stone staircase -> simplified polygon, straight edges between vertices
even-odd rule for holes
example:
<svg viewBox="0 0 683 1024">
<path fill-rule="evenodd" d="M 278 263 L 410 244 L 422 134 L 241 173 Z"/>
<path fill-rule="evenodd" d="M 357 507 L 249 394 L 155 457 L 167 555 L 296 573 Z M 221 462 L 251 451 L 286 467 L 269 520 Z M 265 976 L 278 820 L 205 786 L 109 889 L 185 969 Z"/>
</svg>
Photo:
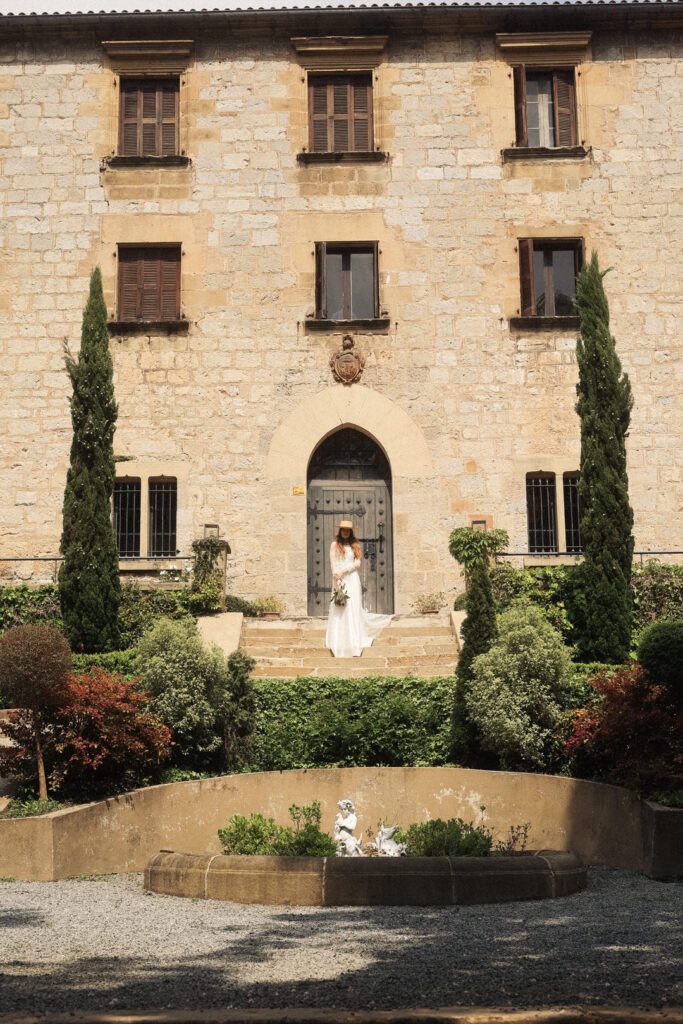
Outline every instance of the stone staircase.
<svg viewBox="0 0 683 1024">
<path fill-rule="evenodd" d="M 402 676 L 413 674 L 420 676 L 451 675 L 457 661 L 458 646 L 450 615 L 435 616 L 396 616 L 375 641 L 371 648 L 365 650 L 360 658 L 334 658 L 324 646 L 326 620 L 313 618 L 266 621 L 258 619 L 245 619 L 242 626 L 240 647 L 257 661 L 253 676 L 283 678 L 307 675 L 355 678 L 369 675 Z"/>
</svg>

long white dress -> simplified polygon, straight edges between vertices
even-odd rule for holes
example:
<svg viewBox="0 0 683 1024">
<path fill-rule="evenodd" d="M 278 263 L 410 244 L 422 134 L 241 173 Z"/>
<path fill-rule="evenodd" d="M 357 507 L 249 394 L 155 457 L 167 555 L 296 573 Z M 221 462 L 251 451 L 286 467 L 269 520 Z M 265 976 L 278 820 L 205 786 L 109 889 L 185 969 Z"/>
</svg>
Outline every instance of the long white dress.
<svg viewBox="0 0 683 1024">
<path fill-rule="evenodd" d="M 325 644 L 332 652 L 335 657 L 360 657 L 364 648 L 370 647 L 377 636 L 388 624 L 394 616 L 371 613 L 364 608 L 362 602 L 362 587 L 359 572 L 361 560 L 354 557 L 351 545 L 344 545 L 344 555 L 338 555 L 337 542 L 333 541 L 330 550 L 330 561 L 333 577 L 341 576 L 341 582 L 350 597 L 344 606 L 336 606 L 333 599 L 330 604 Z"/>
</svg>

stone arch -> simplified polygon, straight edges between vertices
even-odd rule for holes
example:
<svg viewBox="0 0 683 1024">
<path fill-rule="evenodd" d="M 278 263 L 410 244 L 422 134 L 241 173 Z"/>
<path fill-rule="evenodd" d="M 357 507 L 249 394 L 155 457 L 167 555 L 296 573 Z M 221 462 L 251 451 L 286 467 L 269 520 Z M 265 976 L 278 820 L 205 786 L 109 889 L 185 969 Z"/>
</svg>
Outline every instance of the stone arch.
<svg viewBox="0 0 683 1024">
<path fill-rule="evenodd" d="M 266 461 L 266 476 L 271 479 L 287 478 L 305 481 L 310 457 L 315 449 L 325 437 L 342 427 L 353 427 L 367 434 L 377 442 L 387 455 L 394 478 L 405 477 L 416 478 L 433 476 L 435 471 L 427 443 L 419 426 L 397 403 L 370 388 L 355 385 L 351 387 L 337 386 L 330 387 L 305 400 L 280 423 L 272 438 Z"/>
</svg>

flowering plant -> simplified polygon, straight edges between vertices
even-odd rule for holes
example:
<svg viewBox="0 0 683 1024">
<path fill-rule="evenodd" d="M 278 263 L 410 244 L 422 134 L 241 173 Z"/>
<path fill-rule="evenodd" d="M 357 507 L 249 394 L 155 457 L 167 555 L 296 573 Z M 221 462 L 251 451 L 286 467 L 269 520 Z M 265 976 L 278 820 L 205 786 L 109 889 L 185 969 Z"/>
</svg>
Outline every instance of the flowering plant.
<svg viewBox="0 0 683 1024">
<path fill-rule="evenodd" d="M 348 603 L 349 595 L 344 586 L 343 583 L 338 583 L 333 589 L 333 593 L 332 600 L 336 606 L 343 607 Z"/>
</svg>

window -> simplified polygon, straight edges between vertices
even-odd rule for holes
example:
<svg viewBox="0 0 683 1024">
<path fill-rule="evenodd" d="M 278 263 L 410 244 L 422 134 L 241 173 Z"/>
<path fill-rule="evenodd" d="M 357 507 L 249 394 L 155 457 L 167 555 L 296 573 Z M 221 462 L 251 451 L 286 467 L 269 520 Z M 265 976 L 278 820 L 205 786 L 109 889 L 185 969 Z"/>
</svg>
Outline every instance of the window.
<svg viewBox="0 0 683 1024">
<path fill-rule="evenodd" d="M 357 244 L 316 243 L 316 317 L 323 320 L 336 321 L 372 320 L 379 317 L 378 279 L 378 247 L 376 242 Z"/>
<path fill-rule="evenodd" d="M 141 479 L 120 479 L 115 481 L 113 497 L 113 519 L 117 545 L 120 558 L 131 558 L 140 557 L 140 519 L 141 497 Z"/>
<path fill-rule="evenodd" d="M 570 554 L 579 554 L 583 551 L 580 532 L 580 510 L 579 473 L 563 473 L 563 480 L 564 512 L 565 522 L 566 552 Z"/>
<path fill-rule="evenodd" d="M 530 553 L 556 553 L 558 549 L 557 542 L 557 526 L 555 480 L 555 473 L 544 473 L 534 474 L 528 473 L 526 479 L 527 516 L 528 534 L 528 549 Z"/>
<path fill-rule="evenodd" d="M 121 78 L 119 134 L 119 155 L 126 157 L 168 157 L 178 155 L 179 117 L 179 83 L 177 78 L 153 79 L 131 79 Z"/>
<path fill-rule="evenodd" d="M 118 320 L 124 322 L 171 322 L 180 320 L 180 261 L 181 253 L 179 245 L 154 247 L 119 246 L 118 289 Z"/>
<path fill-rule="evenodd" d="M 583 262 L 583 242 L 579 239 L 520 239 L 519 244 L 521 296 L 521 317 L 577 317 L 573 302 L 577 275 Z"/>
<path fill-rule="evenodd" d="M 516 145 L 520 147 L 540 148 L 575 147 L 578 143 L 576 104 L 575 73 L 573 68 L 557 70 L 541 70 L 520 65 L 514 65 Z"/>
<path fill-rule="evenodd" d="M 309 150 L 315 153 L 367 152 L 373 150 L 372 105 L 372 77 L 370 73 L 360 74 L 309 75 L 308 91 L 309 129 Z"/>
<path fill-rule="evenodd" d="M 167 557 L 176 555 L 177 483 L 176 479 L 162 478 L 149 480 L 149 556 L 154 557 Z"/>
</svg>

